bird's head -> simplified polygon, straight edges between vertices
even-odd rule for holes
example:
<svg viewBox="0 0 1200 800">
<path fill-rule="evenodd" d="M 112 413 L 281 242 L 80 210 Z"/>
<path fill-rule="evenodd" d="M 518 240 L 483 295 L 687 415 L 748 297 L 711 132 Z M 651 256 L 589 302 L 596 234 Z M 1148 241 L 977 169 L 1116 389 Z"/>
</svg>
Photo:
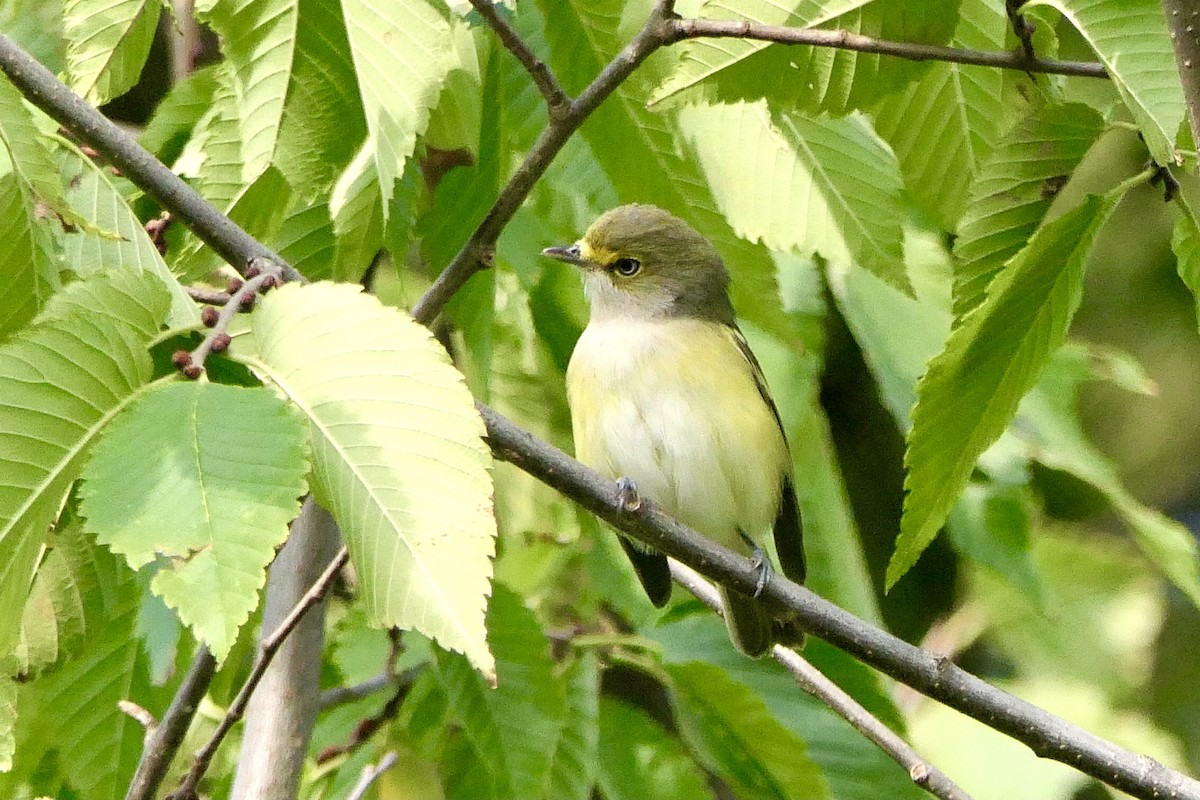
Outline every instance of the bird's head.
<svg viewBox="0 0 1200 800">
<path fill-rule="evenodd" d="M 728 296 L 729 276 L 715 248 L 687 223 L 662 209 L 651 205 L 632 204 L 615 208 L 600 216 L 588 229 L 582 239 L 572 245 L 547 248 L 542 254 L 580 267 L 583 271 L 585 291 L 591 304 L 593 319 L 616 317 L 634 319 L 689 317 L 733 323 L 733 311 Z"/>
</svg>

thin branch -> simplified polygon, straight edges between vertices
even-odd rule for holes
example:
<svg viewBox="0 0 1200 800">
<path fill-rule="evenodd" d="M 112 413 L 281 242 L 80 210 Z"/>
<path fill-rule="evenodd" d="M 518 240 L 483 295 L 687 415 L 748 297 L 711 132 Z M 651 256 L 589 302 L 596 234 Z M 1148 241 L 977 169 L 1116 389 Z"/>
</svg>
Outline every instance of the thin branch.
<svg viewBox="0 0 1200 800">
<path fill-rule="evenodd" d="M 675 40 L 702 38 L 736 38 L 766 41 L 780 44 L 825 47 L 886 55 L 917 61 L 930 60 L 1033 72 L 1100 78 L 1108 77 L 1106 69 L 1099 63 L 1030 58 L 1024 53 L 981 51 L 933 45 L 885 40 L 846 31 L 764 25 L 745 21 L 694 19 L 672 19 L 667 22 Z"/>
<path fill-rule="evenodd" d="M 215 674 L 216 662 L 208 648 L 201 646 L 194 657 L 188 672 L 176 692 L 166 713 L 146 744 L 133 779 L 125 796 L 125 800 L 153 800 L 184 738 L 194 716 Z"/>
<path fill-rule="evenodd" d="M 536 56 L 524 40 L 508 21 L 502 17 L 491 0 L 468 0 L 495 32 L 503 45 L 520 61 L 547 102 L 549 114 L 552 120 L 566 113 L 571 104 L 571 99 L 562 88 L 546 63 Z"/>
<path fill-rule="evenodd" d="M 360 747 L 382 727 L 397 716 L 404 700 L 412 688 L 413 679 L 396 683 L 396 689 L 379 712 L 358 722 L 345 743 L 328 747 L 316 756 L 316 763 L 320 765 L 340 756 L 348 754 Z"/>
<path fill-rule="evenodd" d="M 198 303 L 215 306 L 223 306 L 230 302 L 231 294 L 228 292 L 204 287 L 190 286 L 185 287 L 191 299 Z"/>
<path fill-rule="evenodd" d="M 346 800 L 362 800 L 370 786 L 385 772 L 393 767 L 398 762 L 398 755 L 394 752 L 389 750 L 377 765 L 364 767 L 360 779 L 352 790 L 347 796 Z"/>
<path fill-rule="evenodd" d="M 413 318 L 428 326 L 457 290 L 475 273 L 491 266 L 496 242 L 500 234 L 559 151 L 588 116 L 654 51 L 668 43 L 672 3 L 657 2 L 647 22 L 628 45 L 612 60 L 580 95 L 566 106 L 557 117 L 553 115 L 522 163 L 502 189 L 488 213 L 447 267 L 441 273 L 430 288 L 412 309 Z"/>
<path fill-rule="evenodd" d="M 323 711 L 360 700 L 396 686 L 405 678 L 406 673 L 392 674 L 385 672 L 357 684 L 331 688 L 321 692 L 319 700 L 319 709 Z"/>
<path fill-rule="evenodd" d="M 193 765 L 175 792 L 170 795 L 171 800 L 197 800 L 196 788 L 220 745 L 233 726 L 243 715 L 250 698 L 277 652 L 288 636 L 309 610 L 322 600 L 338 572 L 348 559 L 348 550 L 343 545 L 317 580 L 300 601 L 296 604 L 276 630 L 260 642 L 258 655 L 246 679 L 226 714 L 208 741 L 196 755 Z"/>
<path fill-rule="evenodd" d="M 778 644 L 772 648 L 772 657 L 792 674 L 802 689 L 815 697 L 841 716 L 867 738 L 908 771 L 913 781 L 931 794 L 943 800 L 971 800 L 970 796 L 938 769 L 927 762 L 904 740 L 794 650 Z M 722 616 L 724 611 L 720 596 L 715 586 L 689 567 L 671 559 L 670 564 L 672 578 L 705 604 Z"/>
<path fill-rule="evenodd" d="M 1174 46 L 1185 98 L 1193 140 L 1200 148 L 1200 8 L 1194 0 L 1161 0 Z"/>
<path fill-rule="evenodd" d="M 1181 800 L 1200 800 L 1200 783 L 1146 756 L 1137 755 L 987 683 L 953 664 L 948 658 L 925 652 L 862 620 L 778 574 L 770 582 L 760 597 L 779 614 L 792 614 L 806 630 L 915 689 L 1026 744 L 1039 756 L 1063 762 L 1135 797 L 1148 798 L 1172 797 Z M 719 582 L 750 595 L 755 591 L 758 572 L 750 561 L 676 521 L 645 499 L 635 510 L 623 506 L 616 484 L 533 436 L 482 403 L 476 404 L 486 424 L 489 443 L 496 457 L 512 463 L 573 500 L 619 530 Z"/>
<path fill-rule="evenodd" d="M 252 310 L 258 294 L 280 283 L 281 270 L 273 262 L 255 257 L 245 272 L 249 277 L 229 294 L 229 299 L 219 311 L 211 307 L 205 309 L 202 318 L 206 323 L 211 322 L 211 330 L 191 353 L 180 351 L 174 359 L 175 364 L 188 378 L 195 379 L 202 373 L 208 356 L 213 352 L 222 352 L 229 346 L 230 338 L 227 329 L 237 313 Z"/>
<path fill-rule="evenodd" d="M 8 38 L 0 33 L 0 69 L 22 92 L 25 97 L 102 155 L 128 178 L 176 216 L 190 221 L 189 227 L 207 244 L 234 268 L 241 270 L 255 257 L 265 258 L 282 266 L 286 280 L 298 280 L 302 277 L 277 255 L 210 204 L 197 192 L 117 126 L 61 82 L 48 70 Z"/>
<path fill-rule="evenodd" d="M 1005 5 L 1006 14 L 1009 20 L 1011 29 L 1021 44 L 1021 54 L 1027 62 L 1032 62 L 1037 60 L 1032 38 L 1035 28 L 1034 24 L 1029 22 L 1020 12 L 1020 8 L 1025 4 L 1026 0 L 1006 0 Z"/>
</svg>

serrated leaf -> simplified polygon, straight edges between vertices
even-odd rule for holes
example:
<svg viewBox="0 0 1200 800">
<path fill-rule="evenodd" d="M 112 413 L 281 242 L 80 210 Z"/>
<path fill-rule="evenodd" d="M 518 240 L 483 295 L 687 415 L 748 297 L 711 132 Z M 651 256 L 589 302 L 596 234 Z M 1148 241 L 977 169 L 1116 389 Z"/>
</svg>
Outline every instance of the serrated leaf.
<svg viewBox="0 0 1200 800">
<path fill-rule="evenodd" d="M 130 279 L 150 275 L 158 279 L 161 292 L 164 288 L 170 306 L 166 321 L 170 327 L 186 327 L 200 323 L 198 308 L 168 267 L 141 222 L 99 166 L 73 149 L 67 149 L 63 170 L 68 186 L 66 198 L 78 215 L 89 222 L 93 230 L 81 230 L 60 234 L 65 265 L 83 279 L 105 271 L 124 272 L 130 277 L 113 284 L 114 288 L 132 294 L 138 292 Z M 116 236 L 95 234 L 96 229 L 111 232 Z M 149 318 L 143 316 L 140 324 L 148 324 Z M 132 318 L 122 318 L 133 325 Z"/>
<path fill-rule="evenodd" d="M 113 421 L 96 447 L 82 477 L 81 512 L 88 530 L 136 569 L 152 561 L 158 561 L 151 587 L 209 647 L 218 661 L 223 661 L 256 604 L 267 566 L 287 536 L 288 523 L 298 515 L 308 466 L 305 456 L 304 429 L 292 410 L 269 391 L 201 382 L 174 383 L 148 393 Z M 129 470 L 130 463 L 141 463 L 139 470 Z"/>
<path fill-rule="evenodd" d="M 378 0 L 343 0 L 342 8 L 371 140 L 385 223 L 394 186 L 415 146 L 416 137 L 428 124 L 430 111 L 452 66 L 449 25 L 424 0 L 401 0 L 385 3 Z"/>
<path fill-rule="evenodd" d="M 249 184 L 273 162 L 289 88 L 296 42 L 298 0 L 202 0 L 196 7 L 197 19 L 208 24 L 220 35 L 222 51 L 231 67 L 242 143 L 241 183 Z"/>
<path fill-rule="evenodd" d="M 109 798 L 122 796 L 139 761 L 145 729 L 117 706 L 121 699 L 144 703 L 147 687 L 146 663 L 136 631 L 140 592 L 135 576 L 110 554 L 102 550 L 96 554 L 98 583 L 93 590 L 103 596 L 103 623 L 88 640 L 85 649 L 59 669 L 23 687 L 19 696 L 17 768 L 23 771 L 33 770 L 46 755 L 54 752 L 67 783 L 79 797 Z"/>
<path fill-rule="evenodd" d="M 332 277 L 342 280 L 359 280 L 384 244 L 384 218 L 380 197 L 377 172 L 374 167 L 374 151 L 372 143 L 368 140 L 336 182 L 330 201 L 330 210 L 337 242 Z"/>
<path fill-rule="evenodd" d="M 226 67 L 219 65 L 211 65 L 197 70 L 172 87 L 165 97 L 156 106 L 153 114 L 139 136 L 139 143 L 165 163 L 172 163 L 179 155 L 187 138 L 212 105 L 212 99 L 217 89 L 219 77 L 217 73 Z"/>
<path fill-rule="evenodd" d="M 71 88 L 95 107 L 123 94 L 136 84 L 149 54 L 163 6 L 161 0 L 67 0 L 64 7 L 63 33 L 67 46 L 66 61 L 67 81 Z"/>
<path fill-rule="evenodd" d="M 952 332 L 944 350 L 934 358 L 918 386 L 918 401 L 913 412 L 913 426 L 907 438 L 905 496 L 901 528 L 885 579 L 890 588 L 915 562 L 940 529 L 981 454 L 1003 433 L 1015 414 L 1022 396 L 1033 386 L 1046 361 L 1062 343 L 1081 297 L 1084 268 L 1097 234 L 1122 195 L 1116 191 L 1104 198 L 1090 196 L 1079 206 L 1041 228 L 990 284 L 986 300 Z"/>
<path fill-rule="evenodd" d="M 329 206 L 322 201 L 295 210 L 284 218 L 272 242 L 273 248 L 280 256 L 308 279 L 313 281 L 330 277 L 337 248 Z"/>
<path fill-rule="evenodd" d="M 992 155 L 984 161 L 972 186 L 966 210 L 960 222 L 954 248 L 956 259 L 953 295 L 955 316 L 960 319 L 982 302 L 988 284 L 1006 261 L 1023 248 L 1045 215 L 1058 191 L 1099 135 L 1103 124 L 1098 112 L 1082 104 L 1047 105 L 1024 119 L 1001 139 Z"/>
<path fill-rule="evenodd" d="M 599 705 L 600 737 L 600 766 L 598 782 L 604 797 L 610 800 L 674 800 L 681 798 L 703 800 L 714 797 L 702 771 L 686 754 L 679 740 L 650 718 L 644 711 L 608 697 L 602 697 Z"/>
<path fill-rule="evenodd" d="M 362 597 L 374 622 L 418 631 L 465 655 L 484 675 L 492 675 L 494 662 L 485 642 L 484 607 L 489 588 L 496 530 L 491 501 L 490 452 L 481 439 L 484 429 L 461 377 L 431 334 L 400 311 L 385 307 L 356 286 L 321 283 L 301 288 L 291 284 L 266 296 L 253 315 L 250 341 L 235 340 L 236 355 L 298 407 L 309 423 L 313 449 L 312 492 L 340 523 L 362 586 Z"/>
<path fill-rule="evenodd" d="M 53 296 L 37 318 L 37 322 L 68 318 L 75 314 L 99 311 L 109 318 L 129 325 L 146 341 L 158 334 L 170 310 L 170 295 L 155 275 L 139 275 L 131 271 L 117 270 L 97 273 L 85 280 L 73 282 Z"/>
<path fill-rule="evenodd" d="M 831 797 L 829 787 L 820 769 L 809 757 L 804 741 L 780 724 L 757 695 L 745 686 L 731 679 L 725 671 L 710 664 L 693 662 L 666 666 L 672 679 L 681 733 L 705 766 L 726 780 L 738 796 L 765 798 L 810 798 L 814 800 Z"/>
<path fill-rule="evenodd" d="M 1171 245 L 1177 261 L 1177 271 L 1181 279 L 1192 293 L 1197 310 L 1198 322 L 1200 322 L 1200 210 L 1186 193 L 1181 193 L 1178 197 L 1178 205 L 1182 213 L 1176 221 L 1172 234 Z"/>
<path fill-rule="evenodd" d="M 932 214 L 944 230 L 955 230 L 974 174 L 991 149 L 1002 117 L 1003 71 L 938 61 L 925 71 L 921 78 L 882 100 L 873 110 L 876 131 L 891 145 L 899 161 L 909 193 Z M 1008 21 L 1000 3 L 968 2 L 963 5 L 951 44 L 956 47 L 996 51 L 1004 49 Z"/>
<path fill-rule="evenodd" d="M 1032 0 L 1027 6 L 1043 5 L 1059 10 L 1086 39 L 1105 66 L 1118 92 L 1137 124 L 1154 160 L 1161 165 L 1182 164 L 1182 155 L 1174 146 L 1175 136 L 1184 117 L 1184 99 L 1173 51 L 1161 5 L 1153 0 Z"/>
<path fill-rule="evenodd" d="M 83 457 L 103 429 L 150 378 L 152 366 L 144 344 L 130 327 L 94 312 L 81 313 L 30 328 L 0 346 L 0 474 L 6 476 L 0 490 L 0 655 L 11 652 L 34 566 L 47 527 L 57 513 L 64 496 L 82 469 Z"/>
<path fill-rule="evenodd" d="M 892 154 L 861 117 L 815 120 L 788 113 L 772 114 L 764 104 L 690 107 L 679 112 L 682 127 L 695 148 L 720 206 L 739 236 L 806 256 L 818 252 L 834 262 L 854 261 L 910 294 L 911 288 L 903 265 L 899 168 Z"/>
<path fill-rule="evenodd" d="M 490 777 L 497 798 L 531 798 L 540 796 L 550 776 L 551 761 L 567 711 L 564 684 L 555 674 L 548 642 L 535 615 L 523 605 L 521 598 L 502 584 L 496 584 L 487 615 L 488 637 L 496 658 L 496 684 L 493 689 L 460 655 L 435 653 L 439 679 L 447 694 L 449 704 Z"/>
</svg>

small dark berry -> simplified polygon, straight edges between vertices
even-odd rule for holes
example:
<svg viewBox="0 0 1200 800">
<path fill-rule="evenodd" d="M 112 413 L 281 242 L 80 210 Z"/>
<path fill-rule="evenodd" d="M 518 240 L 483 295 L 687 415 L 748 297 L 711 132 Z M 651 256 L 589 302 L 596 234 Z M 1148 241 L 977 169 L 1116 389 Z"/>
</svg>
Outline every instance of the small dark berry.
<svg viewBox="0 0 1200 800">
<path fill-rule="evenodd" d="M 193 380 L 199 377 L 202 373 L 203 369 L 200 365 L 194 364 L 190 364 L 182 369 L 183 374 L 188 378 Z"/>
<path fill-rule="evenodd" d="M 227 332 L 222 332 L 213 337 L 211 347 L 211 351 L 215 353 L 221 353 L 226 351 L 231 341 L 231 337 Z"/>
<path fill-rule="evenodd" d="M 240 306 L 240 310 L 247 312 L 253 310 L 256 299 L 256 295 L 250 294 L 241 299 Z"/>
<path fill-rule="evenodd" d="M 260 285 L 260 292 L 265 292 L 279 285 L 280 282 L 278 276 L 274 275 L 267 275 L 262 281 Z"/>
<path fill-rule="evenodd" d="M 186 350 L 178 350 L 173 353 L 171 361 L 176 368 L 182 369 L 192 364 L 192 357 L 190 352 Z"/>
<path fill-rule="evenodd" d="M 205 306 L 201 311 L 200 315 L 201 321 L 206 327 L 214 327 L 217 322 L 219 317 L 219 313 L 218 309 L 212 306 Z"/>
<path fill-rule="evenodd" d="M 234 294 L 243 286 L 244 282 L 241 278 L 236 277 L 229 280 L 227 286 L 227 292 L 230 294 Z"/>
<path fill-rule="evenodd" d="M 253 263 L 244 271 L 244 276 L 247 280 L 258 276 L 262 271 L 260 267 Z"/>
</svg>

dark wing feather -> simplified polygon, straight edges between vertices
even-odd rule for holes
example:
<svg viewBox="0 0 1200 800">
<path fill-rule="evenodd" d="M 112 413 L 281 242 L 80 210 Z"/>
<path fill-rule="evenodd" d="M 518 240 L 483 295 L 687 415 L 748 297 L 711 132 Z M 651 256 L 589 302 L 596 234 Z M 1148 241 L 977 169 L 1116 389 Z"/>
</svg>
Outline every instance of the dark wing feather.
<svg viewBox="0 0 1200 800">
<path fill-rule="evenodd" d="M 623 536 L 617 535 L 619 540 L 650 600 L 655 607 L 663 607 L 669 599 L 672 591 L 672 581 L 666 556 L 640 547 Z"/>
<path fill-rule="evenodd" d="M 798 583 L 803 583 L 806 576 L 806 562 L 803 545 L 803 526 L 791 474 L 784 476 L 780 504 L 774 526 L 774 537 L 781 568 L 788 578 Z M 786 443 L 786 436 L 779 413 L 769 392 L 761 367 L 740 330 L 735 326 L 731 326 L 732 337 L 739 350 L 750 366 L 757 387 L 762 398 L 773 414 Z"/>
</svg>

